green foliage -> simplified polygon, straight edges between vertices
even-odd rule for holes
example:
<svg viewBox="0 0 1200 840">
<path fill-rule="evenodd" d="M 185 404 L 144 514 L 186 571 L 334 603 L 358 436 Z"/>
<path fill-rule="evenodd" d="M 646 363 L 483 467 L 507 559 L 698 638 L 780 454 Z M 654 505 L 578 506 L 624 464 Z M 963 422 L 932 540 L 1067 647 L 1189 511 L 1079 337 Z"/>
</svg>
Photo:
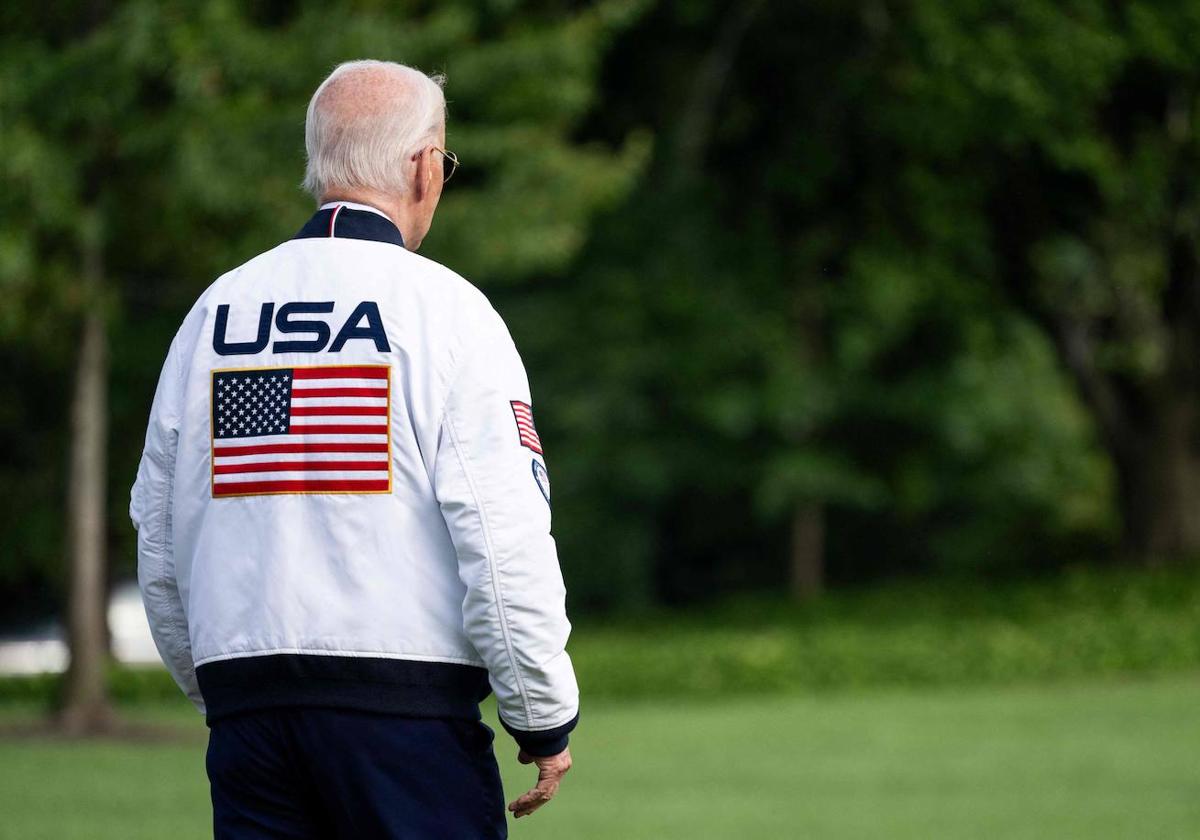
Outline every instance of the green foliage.
<svg viewBox="0 0 1200 840">
<path fill-rule="evenodd" d="M 544 402 L 550 457 L 561 490 L 557 510 L 571 525 L 564 554 L 574 591 L 584 604 L 660 597 L 694 599 L 730 586 L 779 584 L 785 567 L 787 530 L 795 506 L 816 503 L 827 512 L 826 566 L 835 581 L 930 569 L 964 572 L 1036 566 L 1103 551 L 1116 537 L 1113 469 L 1098 447 L 1095 427 L 1044 330 L 1008 298 L 997 270 L 1002 254 L 985 181 L 998 176 L 974 158 L 1008 146 L 1006 137 L 986 135 L 996 115 L 957 117 L 949 106 L 980 107 L 981 94 L 960 103 L 954 65 L 917 79 L 914 63 L 933 37 L 971 17 L 970 9 L 927 4 L 875 17 L 846 4 L 767 4 L 724 12 L 704 5 L 662 7 L 636 31 L 612 62 L 635 61 L 644 49 L 669 56 L 646 73 L 616 74 L 611 97 L 649 122 L 657 137 L 652 174 L 618 211 L 598 224 L 557 316 L 540 319 L 540 343 L 527 344 Z M 717 89 L 704 88 L 703 67 L 730 44 L 728 33 L 747 19 L 747 31 Z M 1014 66 L 1052 49 L 1053 35 L 1044 32 L 1027 57 L 1007 35 L 992 45 Z M 612 573 L 613 562 L 653 570 L 632 579 Z M 1014 76 L 993 95 L 1017 96 L 1027 82 Z M 702 137 L 680 137 L 681 126 L 708 128 Z M 1102 37 L 1089 61 L 1107 60 Z"/>
<path fill-rule="evenodd" d="M 1151 574 L 1077 571 L 1047 581 L 980 586 L 915 584 L 884 587 L 854 595 L 832 596 L 806 608 L 748 598 L 708 610 L 658 614 L 637 623 L 577 628 L 570 647 L 582 687 L 596 697 L 723 696 L 727 694 L 901 686 L 1058 681 L 1083 676 L 1180 671 L 1200 668 L 1200 575 L 1195 572 Z"/>
</svg>

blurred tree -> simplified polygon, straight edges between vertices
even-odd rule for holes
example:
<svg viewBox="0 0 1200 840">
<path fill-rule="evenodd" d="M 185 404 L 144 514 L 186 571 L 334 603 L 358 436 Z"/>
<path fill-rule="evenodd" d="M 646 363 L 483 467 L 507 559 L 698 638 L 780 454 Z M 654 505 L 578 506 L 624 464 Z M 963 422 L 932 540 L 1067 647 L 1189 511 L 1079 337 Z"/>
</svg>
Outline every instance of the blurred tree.
<svg viewBox="0 0 1200 840">
<path fill-rule="evenodd" d="M 7 198 L 25 206 L 9 243 L 18 271 L 7 275 L 17 312 L 37 273 L 44 270 L 51 294 L 59 297 L 60 311 L 76 316 L 80 322 L 69 411 L 70 446 L 66 515 L 69 588 L 67 627 L 71 657 L 61 712 L 62 725 L 73 733 L 108 727 L 112 716 L 103 679 L 107 637 L 105 617 L 108 342 L 108 292 L 102 180 L 113 159 L 114 119 L 122 103 L 119 71 L 110 65 L 102 86 L 95 85 L 96 58 L 112 60 L 111 42 L 96 33 L 106 11 L 103 3 L 58 10 L 77 14 L 71 22 L 80 44 L 50 62 L 45 45 L 29 38 L 24 27 L 6 28 L 3 74 L 5 147 L 13 152 L 8 174 L 20 185 L 35 188 L 23 196 L 19 187 Z M 55 113 L 44 107 L 58 91 L 78 89 L 81 94 L 74 109 Z M 38 247 L 50 237 L 56 240 L 48 247 Z M 38 194 L 48 185 L 49 195 Z"/>
<path fill-rule="evenodd" d="M 540 367 L 553 368 L 556 402 L 550 426 L 570 442 L 563 497 L 571 523 L 596 522 L 567 537 L 588 598 L 611 603 L 613 569 L 651 568 L 643 598 L 689 599 L 733 586 L 785 584 L 800 598 L 819 590 L 827 573 L 843 580 L 932 566 L 966 570 L 1027 567 L 1054 562 L 1081 539 L 1095 546 L 1107 534 L 1108 474 L 1092 446 L 1090 426 L 1057 369 L 1049 344 L 1001 293 L 990 250 L 990 219 L 972 207 L 978 196 L 971 180 L 918 171 L 920 152 L 895 140 L 937 113 L 906 111 L 904 124 L 884 124 L 911 34 L 886 3 L 737 4 L 664 1 L 618 44 L 607 65 L 604 104 L 587 128 L 597 136 L 625 137 L 631 126 L 649 126 L 658 138 L 651 175 L 621 210 L 603 221 L 581 262 L 569 313 L 545 329 Z"/>
<path fill-rule="evenodd" d="M 1197 264 L 1200 205 L 1197 177 L 1200 160 L 1200 62 L 1191 46 L 1200 31 L 1200 6 L 1194 3 L 1029 2 L 1018 5 L 979 1 L 959 4 L 914 3 L 908 20 L 898 20 L 906 50 L 894 64 L 879 128 L 893 139 L 910 178 L 923 182 L 958 180 L 973 194 L 958 209 L 979 221 L 995 263 L 994 272 L 1016 303 L 1041 323 L 1090 408 L 1117 473 L 1125 552 L 1139 561 L 1156 562 L 1200 552 L 1200 268 Z"/>
</svg>

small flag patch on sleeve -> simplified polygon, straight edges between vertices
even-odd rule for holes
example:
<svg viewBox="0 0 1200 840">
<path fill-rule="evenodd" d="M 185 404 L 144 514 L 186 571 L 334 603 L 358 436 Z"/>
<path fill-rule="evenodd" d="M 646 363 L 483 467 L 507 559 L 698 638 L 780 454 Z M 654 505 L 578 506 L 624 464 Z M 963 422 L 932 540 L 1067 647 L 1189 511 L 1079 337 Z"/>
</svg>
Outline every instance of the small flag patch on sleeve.
<svg viewBox="0 0 1200 840">
<path fill-rule="evenodd" d="M 544 454 L 533 421 L 531 406 L 527 403 L 516 400 L 510 401 L 514 415 L 519 435 L 520 444 L 539 454 Z"/>
</svg>

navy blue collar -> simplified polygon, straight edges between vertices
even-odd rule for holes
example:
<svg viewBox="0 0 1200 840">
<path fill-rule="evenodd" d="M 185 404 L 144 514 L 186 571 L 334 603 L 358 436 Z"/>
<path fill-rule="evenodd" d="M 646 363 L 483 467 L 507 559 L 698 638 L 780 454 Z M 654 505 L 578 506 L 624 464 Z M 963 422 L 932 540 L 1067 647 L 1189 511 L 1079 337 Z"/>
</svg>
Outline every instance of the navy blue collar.
<svg viewBox="0 0 1200 840">
<path fill-rule="evenodd" d="M 293 238 L 346 238 L 384 242 L 405 247 L 400 231 L 392 221 L 377 213 L 339 205 L 335 207 L 317 211 Z"/>
</svg>

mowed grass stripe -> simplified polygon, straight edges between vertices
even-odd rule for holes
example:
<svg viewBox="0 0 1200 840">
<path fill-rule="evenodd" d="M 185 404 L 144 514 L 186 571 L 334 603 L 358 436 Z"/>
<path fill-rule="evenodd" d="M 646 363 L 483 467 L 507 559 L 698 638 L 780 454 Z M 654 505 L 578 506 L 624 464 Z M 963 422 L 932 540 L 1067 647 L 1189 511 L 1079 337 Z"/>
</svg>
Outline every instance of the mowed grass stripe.
<svg viewBox="0 0 1200 840">
<path fill-rule="evenodd" d="M 1096 682 L 1002 689 L 950 689 L 692 702 L 586 703 L 573 747 L 576 763 L 556 803 L 511 827 L 516 838 L 737 838 L 1086 838 L 1195 838 L 1200 829 L 1200 674 L 1129 682 Z M 189 712 L 154 709 L 145 716 L 160 724 L 169 717 L 198 738 L 178 743 L 68 743 L 45 739 L 0 740 L 0 838 L 201 838 L 210 836 L 202 723 Z M 533 783 L 534 771 L 516 763 L 512 740 L 498 731 L 496 743 L 509 799 Z"/>
</svg>

